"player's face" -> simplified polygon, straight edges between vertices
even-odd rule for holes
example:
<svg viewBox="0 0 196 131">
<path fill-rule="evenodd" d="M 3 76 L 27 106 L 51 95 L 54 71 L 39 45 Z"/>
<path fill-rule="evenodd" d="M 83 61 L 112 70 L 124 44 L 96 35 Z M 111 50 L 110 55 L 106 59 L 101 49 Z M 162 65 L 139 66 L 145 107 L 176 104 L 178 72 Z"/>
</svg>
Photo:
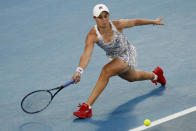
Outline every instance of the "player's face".
<svg viewBox="0 0 196 131">
<path fill-rule="evenodd" d="M 97 17 L 94 17 L 95 21 L 96 21 L 98 26 L 101 27 L 105 27 L 108 23 L 109 25 L 109 13 L 104 11 Z"/>
</svg>

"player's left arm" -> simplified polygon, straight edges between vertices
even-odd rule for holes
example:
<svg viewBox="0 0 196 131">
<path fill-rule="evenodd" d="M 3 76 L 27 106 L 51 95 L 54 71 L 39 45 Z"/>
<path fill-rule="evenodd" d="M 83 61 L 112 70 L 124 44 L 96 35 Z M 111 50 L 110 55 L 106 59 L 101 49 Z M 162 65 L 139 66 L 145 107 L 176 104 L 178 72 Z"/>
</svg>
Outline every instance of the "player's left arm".
<svg viewBox="0 0 196 131">
<path fill-rule="evenodd" d="M 165 17 L 161 17 L 154 20 L 142 19 L 121 19 L 116 21 L 117 25 L 119 29 L 129 28 L 134 26 L 147 25 L 151 24 L 156 25 L 164 25 L 166 24 L 162 23 L 162 21 L 164 18 Z"/>
</svg>

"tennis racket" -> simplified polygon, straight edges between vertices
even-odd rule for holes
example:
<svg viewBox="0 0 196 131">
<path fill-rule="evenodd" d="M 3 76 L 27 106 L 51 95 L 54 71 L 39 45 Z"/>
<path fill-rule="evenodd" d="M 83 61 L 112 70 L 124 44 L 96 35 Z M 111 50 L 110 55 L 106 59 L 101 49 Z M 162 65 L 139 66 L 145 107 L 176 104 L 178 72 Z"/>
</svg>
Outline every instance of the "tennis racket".
<svg viewBox="0 0 196 131">
<path fill-rule="evenodd" d="M 37 113 L 42 111 L 48 107 L 51 102 L 58 92 L 59 92 L 66 87 L 74 83 L 74 80 L 70 80 L 72 81 L 69 81 L 63 85 L 60 86 L 52 89 L 44 90 L 37 90 L 32 92 L 28 94 L 22 99 L 21 103 L 21 107 L 24 112 L 31 114 Z M 55 89 L 56 91 L 53 95 L 51 91 L 54 91 Z"/>
</svg>

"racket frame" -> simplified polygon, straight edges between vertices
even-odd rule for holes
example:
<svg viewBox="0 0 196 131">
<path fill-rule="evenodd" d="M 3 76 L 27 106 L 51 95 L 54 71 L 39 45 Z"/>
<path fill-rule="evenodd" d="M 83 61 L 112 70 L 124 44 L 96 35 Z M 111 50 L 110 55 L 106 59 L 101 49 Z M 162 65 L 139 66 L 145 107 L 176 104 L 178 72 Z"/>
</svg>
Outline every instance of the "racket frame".
<svg viewBox="0 0 196 131">
<path fill-rule="evenodd" d="M 48 107 L 52 101 L 53 99 L 57 94 L 59 92 L 63 89 L 71 84 L 75 83 L 74 82 L 74 80 L 70 80 L 72 81 L 69 81 L 63 85 L 62 85 L 58 87 L 46 90 L 38 90 L 31 92 L 24 97 L 21 102 L 21 107 L 23 111 L 29 114 L 34 114 L 42 111 Z M 33 112 L 26 111 L 23 106 L 23 103 L 26 98 L 31 95 L 37 92 L 42 92 L 43 91 L 48 92 L 50 94 L 51 98 L 49 102 L 45 107 L 40 110 Z M 51 94 L 53 93 L 49 92 L 53 90 L 58 90 L 53 94 Z"/>
</svg>

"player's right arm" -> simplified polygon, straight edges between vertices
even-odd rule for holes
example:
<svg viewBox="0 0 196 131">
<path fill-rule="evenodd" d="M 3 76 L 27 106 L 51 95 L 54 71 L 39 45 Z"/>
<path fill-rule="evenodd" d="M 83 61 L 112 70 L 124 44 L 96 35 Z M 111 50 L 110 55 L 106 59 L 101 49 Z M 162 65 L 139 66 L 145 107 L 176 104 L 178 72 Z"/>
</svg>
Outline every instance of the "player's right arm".
<svg viewBox="0 0 196 131">
<path fill-rule="evenodd" d="M 85 47 L 83 52 L 80 58 L 80 60 L 78 66 L 79 67 L 83 69 L 84 70 L 87 66 L 90 61 L 90 57 L 91 58 L 94 47 L 94 45 L 98 40 L 96 39 L 98 39 L 94 29 L 93 27 L 86 37 L 85 43 Z M 81 77 L 81 73 L 77 71 L 76 71 L 72 78 L 73 79 L 75 80 L 75 83 L 78 83 L 79 82 Z"/>
</svg>

